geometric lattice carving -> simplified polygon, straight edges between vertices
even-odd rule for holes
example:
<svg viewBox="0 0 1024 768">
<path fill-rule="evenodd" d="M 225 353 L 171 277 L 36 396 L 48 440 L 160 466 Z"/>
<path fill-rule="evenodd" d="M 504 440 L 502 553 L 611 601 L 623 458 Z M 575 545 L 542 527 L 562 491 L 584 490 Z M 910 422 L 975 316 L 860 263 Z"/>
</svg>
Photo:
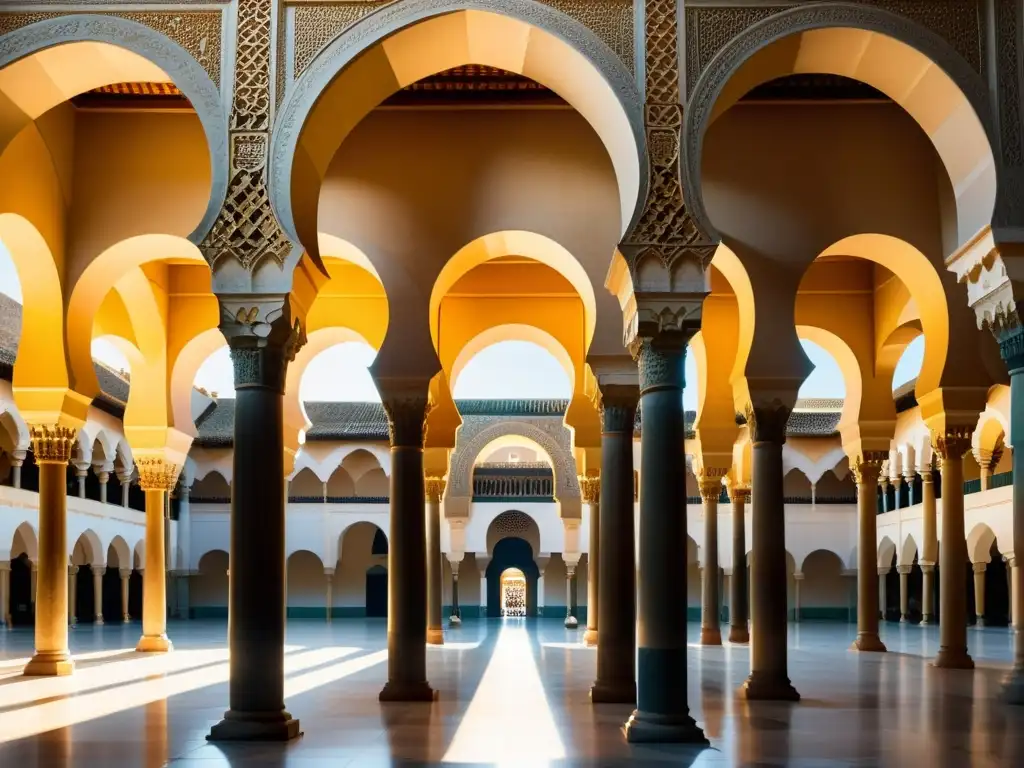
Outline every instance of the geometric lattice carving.
<svg viewBox="0 0 1024 768">
<path fill-rule="evenodd" d="M 635 73 L 635 44 L 634 11 L 632 0 L 541 0 L 545 4 L 565 14 L 587 27 L 612 49 L 626 66 L 629 71 Z"/>
<path fill-rule="evenodd" d="M 528 531 L 536 525 L 530 516 L 520 511 L 508 511 L 499 515 L 491 524 L 491 528 L 497 535 L 499 539 L 509 537 L 520 536 Z"/>
<path fill-rule="evenodd" d="M 364 2 L 348 2 L 325 4 L 300 5 L 294 8 L 293 14 L 294 18 L 293 79 L 298 78 L 312 60 L 322 49 L 339 35 L 362 18 L 388 2 L 389 0 L 370 1 Z"/>
</svg>

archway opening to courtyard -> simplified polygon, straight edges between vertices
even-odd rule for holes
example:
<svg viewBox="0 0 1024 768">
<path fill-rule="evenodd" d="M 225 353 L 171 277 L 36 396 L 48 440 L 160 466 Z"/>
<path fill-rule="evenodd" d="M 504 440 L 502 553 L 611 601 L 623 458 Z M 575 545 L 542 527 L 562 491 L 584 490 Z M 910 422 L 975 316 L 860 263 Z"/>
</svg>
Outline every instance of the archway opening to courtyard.
<svg viewBox="0 0 1024 768">
<path fill-rule="evenodd" d="M 525 574 L 519 568 L 508 568 L 500 574 L 500 609 L 502 617 L 526 617 L 527 590 L 527 580 Z"/>
<path fill-rule="evenodd" d="M 375 524 L 364 520 L 349 525 L 343 532 L 339 541 L 337 562 L 333 578 L 332 615 L 340 618 L 353 617 L 383 618 L 388 614 L 388 541 L 385 532 Z"/>
<path fill-rule="evenodd" d="M 534 550 L 528 541 L 517 536 L 500 539 L 494 546 L 491 561 L 486 570 L 487 592 L 486 597 L 487 617 L 494 618 L 503 617 L 505 577 L 506 572 L 522 573 L 522 580 L 515 589 L 522 589 L 522 613 L 516 615 L 532 617 L 537 615 L 537 585 L 539 577 L 539 569 L 534 558 Z"/>
</svg>

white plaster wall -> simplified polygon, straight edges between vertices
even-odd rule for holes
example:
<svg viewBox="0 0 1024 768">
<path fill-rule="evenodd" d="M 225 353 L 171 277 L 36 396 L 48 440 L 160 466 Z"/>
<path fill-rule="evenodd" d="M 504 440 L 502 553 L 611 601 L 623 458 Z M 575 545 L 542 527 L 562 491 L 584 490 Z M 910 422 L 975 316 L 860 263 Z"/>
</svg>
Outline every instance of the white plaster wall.
<svg viewBox="0 0 1024 768">
<path fill-rule="evenodd" d="M 564 526 L 555 503 L 542 503 L 532 502 L 512 503 L 472 502 L 470 509 L 470 518 L 465 529 L 465 552 L 487 552 L 486 537 L 489 526 L 502 513 L 513 510 L 520 511 L 530 516 L 537 524 L 540 534 L 540 552 L 562 552 L 565 547 L 565 535 Z M 584 512 L 584 520 L 580 532 L 580 551 L 586 551 L 589 535 L 589 516 Z"/>
<path fill-rule="evenodd" d="M 322 608 L 326 605 L 326 581 L 323 563 L 318 555 L 303 548 L 292 553 L 287 560 L 287 607 Z"/>
<path fill-rule="evenodd" d="M 227 551 L 216 549 L 205 552 L 197 561 L 197 572 L 192 575 L 189 580 L 189 597 L 191 608 L 225 608 L 228 604 L 228 567 L 229 559 Z"/>
</svg>

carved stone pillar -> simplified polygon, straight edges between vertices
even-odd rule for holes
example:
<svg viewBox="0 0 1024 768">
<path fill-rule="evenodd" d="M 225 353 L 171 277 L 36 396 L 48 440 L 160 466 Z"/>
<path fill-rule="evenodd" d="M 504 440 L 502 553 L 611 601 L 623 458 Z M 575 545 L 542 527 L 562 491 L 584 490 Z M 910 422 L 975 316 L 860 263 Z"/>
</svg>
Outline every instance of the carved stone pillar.
<svg viewBox="0 0 1024 768">
<path fill-rule="evenodd" d="M 388 642 L 388 679 L 379 696 L 380 701 L 432 701 L 436 696 L 426 678 L 427 588 L 427 535 L 423 505 L 426 492 L 424 478 L 424 447 L 428 406 L 428 382 L 392 382 L 377 380 L 388 419 L 392 464 L 390 483 L 390 530 L 388 558 L 389 593 Z"/>
<path fill-rule="evenodd" d="M 211 730 L 210 740 L 285 741 L 300 735 L 300 725 L 284 707 L 284 661 L 286 569 L 285 562 L 285 489 L 283 397 L 287 366 L 305 339 L 300 321 L 292 315 L 288 299 L 265 299 L 251 307 L 235 306 L 222 299 L 222 328 L 231 348 L 236 394 L 233 449 L 233 473 L 230 527 L 229 612 L 228 632 L 230 652 L 229 711 Z"/>
<path fill-rule="evenodd" d="M 39 471 L 39 515 L 38 570 L 35 583 L 35 654 L 24 670 L 25 675 L 67 675 L 73 673 L 74 665 L 68 649 L 68 560 L 66 510 L 66 478 L 67 466 L 76 437 L 76 429 L 61 425 L 30 425 L 33 452 Z"/>
<path fill-rule="evenodd" d="M 425 481 L 425 490 L 427 514 L 426 525 L 427 557 L 427 594 L 428 616 L 426 638 L 427 643 L 435 645 L 444 644 L 442 617 L 442 560 L 440 536 L 441 499 L 445 488 L 445 479 L 438 477 L 427 477 Z"/>
<path fill-rule="evenodd" d="M 578 476 L 582 499 L 589 517 L 589 546 L 587 566 L 587 595 L 588 601 L 587 628 L 584 634 L 584 643 L 589 646 L 596 646 L 598 642 L 599 612 L 600 548 L 600 476 Z"/>
<path fill-rule="evenodd" d="M 745 521 L 745 506 L 750 497 L 750 488 L 730 486 L 729 491 L 732 504 L 733 522 L 732 563 L 732 577 L 730 581 L 730 607 L 729 614 L 730 622 L 729 643 L 749 643 L 748 612 L 748 590 Z"/>
<path fill-rule="evenodd" d="M 600 410 L 602 425 L 600 520 L 599 609 L 601 617 L 598 632 L 596 678 L 591 689 L 591 698 L 594 703 L 636 703 L 636 576 L 633 450 L 634 425 L 639 394 L 634 372 L 631 384 L 605 385 L 601 393 Z"/>
<path fill-rule="evenodd" d="M 85 463 L 75 463 L 75 474 L 77 485 L 77 494 L 78 498 L 86 499 L 86 481 L 88 473 L 89 465 Z"/>
<path fill-rule="evenodd" d="M 123 568 L 119 570 L 121 591 L 121 608 L 122 620 L 125 624 L 130 623 L 131 619 L 129 612 L 129 581 L 132 571 L 130 568 Z"/>
<path fill-rule="evenodd" d="M 69 565 L 67 570 L 68 592 L 68 623 L 71 628 L 77 626 L 77 575 L 79 570 L 79 566 Z"/>
<path fill-rule="evenodd" d="M 869 652 L 885 652 L 886 648 L 879 638 L 879 622 L 880 610 L 884 611 L 884 602 L 880 602 L 878 577 L 876 573 L 877 529 L 877 516 L 875 502 L 875 490 L 884 454 L 868 454 L 856 457 L 851 469 L 857 485 L 858 499 L 858 534 L 857 547 L 858 581 L 858 620 L 857 635 L 850 650 Z"/>
<path fill-rule="evenodd" d="M 145 652 L 166 652 L 172 650 L 172 644 L 166 633 L 167 603 L 166 598 L 165 527 L 164 513 L 167 495 L 177 481 L 178 467 L 159 457 L 140 457 L 137 462 L 140 486 L 145 493 L 146 503 L 146 561 L 144 574 L 143 597 L 142 635 L 135 650 Z"/>
<path fill-rule="evenodd" d="M 751 569 L 752 602 L 751 673 L 743 687 L 743 694 L 750 700 L 799 700 L 800 696 L 788 678 L 787 634 L 788 628 L 786 545 L 782 452 L 790 408 L 777 400 L 770 403 L 748 407 L 746 417 L 753 445 L 752 452 L 753 559 Z"/>
<path fill-rule="evenodd" d="M 704 518 L 704 563 L 702 585 L 702 604 L 700 641 L 702 645 L 721 645 L 720 613 L 721 609 L 720 590 L 720 573 L 718 543 L 718 502 L 722 488 L 722 480 L 726 471 L 705 468 L 700 471 L 698 479 Z"/>
<path fill-rule="evenodd" d="M 922 495 L 923 534 L 922 551 L 918 562 L 922 572 L 922 626 L 934 623 L 934 584 L 936 559 L 938 553 L 937 530 L 937 515 L 933 468 L 931 460 L 920 470 Z"/>
<path fill-rule="evenodd" d="M 104 625 L 103 604 L 103 580 L 106 570 L 106 565 L 98 565 L 92 567 L 94 599 L 94 624 L 99 625 Z"/>
<path fill-rule="evenodd" d="M 973 577 L 973 583 L 975 599 L 975 605 L 976 627 L 985 627 L 985 604 L 986 600 L 985 583 L 985 576 L 988 562 L 976 562 L 972 563 Z"/>
<path fill-rule="evenodd" d="M 933 665 L 945 668 L 971 669 L 975 666 L 967 650 L 967 615 L 966 596 L 963 581 L 968 560 L 965 536 L 963 481 L 963 457 L 971 446 L 970 430 L 950 428 L 933 435 L 933 447 L 941 461 L 943 515 L 941 520 L 942 530 L 942 547 L 940 553 L 940 647 Z"/>
<path fill-rule="evenodd" d="M 900 581 L 900 613 L 901 615 L 900 622 L 905 623 L 909 622 L 909 590 L 908 586 L 909 576 L 912 570 L 912 565 L 899 565 L 897 569 Z"/>
</svg>

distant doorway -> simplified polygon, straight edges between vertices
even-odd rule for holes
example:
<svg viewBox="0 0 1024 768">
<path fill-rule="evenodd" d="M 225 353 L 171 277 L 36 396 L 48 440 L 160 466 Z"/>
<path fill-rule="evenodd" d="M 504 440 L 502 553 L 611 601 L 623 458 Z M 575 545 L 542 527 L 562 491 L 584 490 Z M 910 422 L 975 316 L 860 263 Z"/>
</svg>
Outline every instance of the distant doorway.
<svg viewBox="0 0 1024 768">
<path fill-rule="evenodd" d="M 508 568 L 500 576 L 500 595 L 501 615 L 511 617 L 526 617 L 527 581 L 524 573 L 517 568 Z"/>
<path fill-rule="evenodd" d="M 365 611 L 367 617 L 387 617 L 388 609 L 388 570 L 379 564 L 367 569 L 366 578 Z"/>
</svg>

